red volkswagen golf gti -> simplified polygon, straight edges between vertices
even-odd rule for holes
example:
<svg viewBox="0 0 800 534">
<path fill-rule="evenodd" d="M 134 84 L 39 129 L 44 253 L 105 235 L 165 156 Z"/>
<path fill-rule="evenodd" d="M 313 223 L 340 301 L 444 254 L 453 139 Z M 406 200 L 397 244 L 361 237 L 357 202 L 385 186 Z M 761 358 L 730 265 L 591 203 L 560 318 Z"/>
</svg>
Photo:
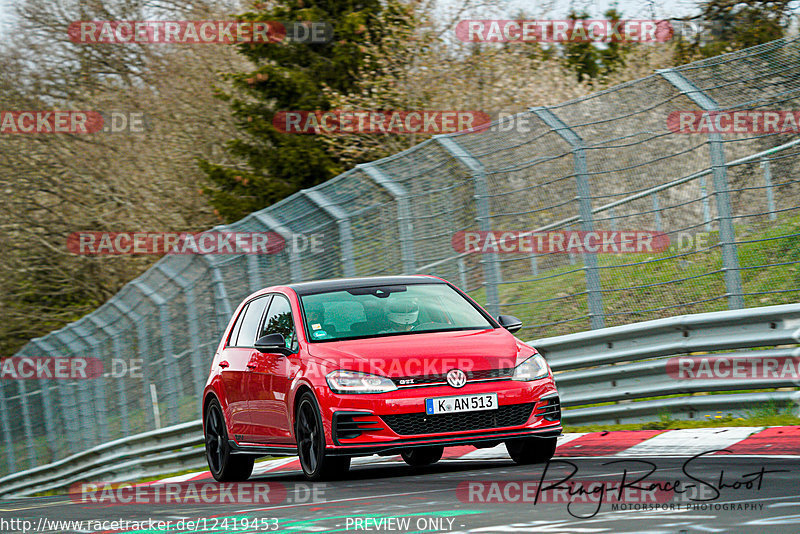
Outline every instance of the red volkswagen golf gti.
<svg viewBox="0 0 800 534">
<path fill-rule="evenodd" d="M 305 475 L 312 480 L 343 476 L 354 456 L 399 454 L 412 467 L 438 462 L 445 446 L 462 445 L 491 448 L 504 441 L 511 458 L 518 463 L 546 462 L 554 454 L 557 436 L 561 433 L 559 398 L 550 368 L 536 350 L 512 336 L 522 323 L 511 315 L 494 318 L 459 289 L 444 280 L 429 276 L 402 276 L 318 281 L 271 287 L 248 296 L 237 309 L 218 346 L 204 392 L 202 408 L 207 458 L 213 476 L 220 481 L 246 480 L 251 474 L 255 457 L 267 455 L 298 455 Z"/>
</svg>

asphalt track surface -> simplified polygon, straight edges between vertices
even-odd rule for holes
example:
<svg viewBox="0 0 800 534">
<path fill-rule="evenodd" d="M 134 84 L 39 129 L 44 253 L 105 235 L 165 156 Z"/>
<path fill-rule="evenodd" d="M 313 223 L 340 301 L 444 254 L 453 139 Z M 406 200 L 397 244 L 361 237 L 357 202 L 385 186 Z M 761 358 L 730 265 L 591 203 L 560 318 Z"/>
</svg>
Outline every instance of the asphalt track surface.
<svg viewBox="0 0 800 534">
<path fill-rule="evenodd" d="M 545 465 L 518 466 L 505 459 L 448 459 L 427 468 L 413 468 L 397 463 L 380 462 L 353 467 L 347 480 L 310 484 L 298 472 L 276 472 L 253 476 L 251 482 L 270 483 L 271 488 L 283 488 L 286 493 L 279 501 L 268 505 L 243 502 L 216 504 L 103 504 L 78 502 L 77 497 L 61 496 L 29 498 L 0 502 L 0 532 L 84 533 L 89 532 L 181 533 L 304 532 L 526 532 L 591 533 L 615 532 L 679 533 L 702 532 L 800 532 L 800 460 L 797 456 L 769 457 L 718 454 L 698 457 L 558 457 L 548 466 L 543 485 L 554 484 L 573 471 L 573 481 L 598 482 L 619 483 L 626 469 L 626 484 L 647 474 L 639 483 L 681 481 L 685 494 L 673 494 L 656 508 L 633 489 L 626 510 L 613 509 L 613 502 L 576 501 L 568 507 L 563 490 L 559 503 L 555 489 L 538 493 L 543 502 L 531 503 L 532 491 L 524 499 L 513 482 L 540 482 Z M 91 524 L 86 521 L 121 520 L 153 523 L 120 530 L 120 526 Z M 491 487 L 505 492 L 515 502 L 479 502 L 480 498 L 492 496 Z M 52 521 L 83 521 L 69 528 Z M 188 529 L 185 521 L 201 519 Z M 472 482 L 474 491 L 471 498 L 467 489 Z"/>
</svg>

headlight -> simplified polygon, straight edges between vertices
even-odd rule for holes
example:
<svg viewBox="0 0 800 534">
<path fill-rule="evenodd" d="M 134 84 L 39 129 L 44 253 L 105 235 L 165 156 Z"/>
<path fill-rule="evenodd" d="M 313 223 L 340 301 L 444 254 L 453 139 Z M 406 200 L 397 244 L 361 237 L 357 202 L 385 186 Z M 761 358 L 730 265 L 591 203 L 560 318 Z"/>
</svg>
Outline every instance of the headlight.
<svg viewBox="0 0 800 534">
<path fill-rule="evenodd" d="M 353 371 L 341 370 L 337 370 L 328 374 L 326 377 L 327 382 L 331 390 L 335 393 L 381 393 L 396 390 L 397 388 L 393 381 L 388 378 L 376 375 Z"/>
<path fill-rule="evenodd" d="M 549 369 L 547 363 L 541 355 L 536 354 L 515 367 L 512 378 L 513 380 L 524 381 L 531 381 L 547 377 L 549 374 Z"/>
</svg>

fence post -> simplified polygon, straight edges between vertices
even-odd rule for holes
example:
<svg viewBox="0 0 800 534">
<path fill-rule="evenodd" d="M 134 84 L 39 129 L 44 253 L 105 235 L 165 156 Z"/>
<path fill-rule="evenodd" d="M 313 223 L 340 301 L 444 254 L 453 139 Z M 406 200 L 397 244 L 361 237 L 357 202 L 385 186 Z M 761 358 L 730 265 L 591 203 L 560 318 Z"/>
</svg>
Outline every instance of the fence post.
<svg viewBox="0 0 800 534">
<path fill-rule="evenodd" d="M 581 229 L 585 232 L 593 232 L 593 219 L 588 171 L 583 140 L 548 108 L 538 107 L 530 110 L 551 128 L 571 146 L 575 170 L 577 198 L 579 205 L 579 215 L 581 223 Z M 582 252 L 583 257 L 587 289 L 587 296 L 591 329 L 604 328 L 604 314 L 598 266 L 597 255 L 589 252 Z"/>
<path fill-rule="evenodd" d="M 215 308 L 219 330 L 217 333 L 218 338 L 225 330 L 232 314 L 232 311 L 225 286 L 225 283 L 218 265 L 209 255 L 201 255 L 200 257 L 205 260 L 212 272 L 212 284 L 214 292 Z"/>
<path fill-rule="evenodd" d="M 120 428 L 124 436 L 130 435 L 130 426 L 125 379 L 117 379 L 117 406 L 120 417 Z M 110 330 L 108 324 L 102 321 L 93 313 L 88 316 L 90 321 L 99 329 L 104 331 L 107 337 L 111 340 L 112 346 L 112 351 L 115 356 L 123 355 L 123 350 L 118 340 L 119 330 Z"/>
<path fill-rule="evenodd" d="M 165 262 L 157 262 L 157 266 L 162 273 L 183 290 L 187 317 L 187 325 L 191 354 L 190 359 L 192 376 L 195 387 L 194 393 L 199 397 L 202 393 L 205 381 L 203 377 L 199 338 L 197 309 L 193 286 L 189 281 L 182 277 Z"/>
<path fill-rule="evenodd" d="M 41 377 L 37 380 L 41 393 L 44 424 L 45 430 L 48 436 L 56 435 L 56 426 L 54 418 L 54 411 L 50 388 L 49 384 L 50 380 Z M 47 443 L 47 447 L 50 453 L 50 458 L 47 462 L 53 461 L 57 456 L 58 449 L 58 444 L 48 438 Z M 24 352 L 27 347 L 24 347 L 20 352 Z"/>
<path fill-rule="evenodd" d="M 38 381 L 42 397 L 42 402 L 44 414 L 45 430 L 48 436 L 55 436 L 57 433 L 54 417 L 54 411 L 50 388 L 48 380 L 40 378 Z M 46 462 L 52 462 L 57 458 L 58 450 L 58 444 L 51 441 L 53 440 L 48 439 L 47 447 L 50 452 L 50 457 Z"/>
<path fill-rule="evenodd" d="M 159 320 L 162 342 L 161 347 L 166 373 L 166 380 L 161 381 L 167 383 L 163 390 L 170 413 L 168 417 L 170 424 L 177 424 L 180 418 L 178 398 L 183 395 L 183 390 L 174 350 L 169 316 L 168 303 L 164 298 L 147 285 L 139 278 L 130 283 L 159 309 Z"/>
<path fill-rule="evenodd" d="M 38 455 L 36 451 L 35 442 L 33 437 L 33 433 L 31 415 L 26 384 L 26 380 L 18 380 L 18 388 L 20 399 L 21 411 L 21 415 L 23 422 L 23 426 L 26 440 L 30 445 L 27 449 L 29 453 L 28 458 L 30 467 L 35 467 L 38 463 Z"/>
<path fill-rule="evenodd" d="M 248 276 L 249 287 L 252 292 L 257 291 L 263 287 L 260 272 L 259 259 L 257 254 L 245 254 L 246 259 Z"/>
<path fill-rule="evenodd" d="M 769 214 L 769 220 L 773 221 L 777 219 L 777 216 L 775 212 L 775 207 L 774 194 L 772 185 L 770 159 L 767 157 L 762 157 L 760 165 L 763 169 L 763 173 L 765 185 L 767 202 L 767 207 Z"/>
<path fill-rule="evenodd" d="M 59 394 L 60 402 L 60 410 L 63 414 L 63 418 L 66 428 L 66 436 L 67 442 L 70 452 L 76 452 L 80 450 L 80 445 L 77 440 L 79 431 L 77 424 L 79 420 L 77 411 L 78 403 L 75 399 L 74 392 L 68 388 L 63 380 L 56 380 L 55 384 Z M 42 352 L 51 356 L 56 353 L 55 349 L 47 342 L 42 338 L 37 338 L 30 341 Z"/>
<path fill-rule="evenodd" d="M 709 146 L 718 222 L 724 273 L 729 309 L 740 309 L 744 307 L 743 291 L 733 224 L 724 150 L 721 134 L 712 131 L 709 135 Z M 664 69 L 657 71 L 661 76 L 695 103 L 707 113 L 712 114 L 720 110 L 718 103 L 712 98 L 701 90 L 679 72 L 672 69 Z"/>
<path fill-rule="evenodd" d="M 285 240 L 285 245 L 288 249 L 288 257 L 290 272 L 290 282 L 298 282 L 303 281 L 302 266 L 294 246 L 294 235 L 292 231 L 287 228 L 272 216 L 262 212 L 256 212 L 253 217 L 268 228 L 281 236 Z"/>
<path fill-rule="evenodd" d="M 710 208 L 709 198 L 707 188 L 705 176 L 699 177 L 699 182 L 702 198 L 702 203 L 704 222 L 704 227 L 706 232 L 711 232 L 712 230 Z"/>
<path fill-rule="evenodd" d="M 99 429 L 99 438 L 100 442 L 104 442 L 108 440 L 108 433 L 107 406 L 105 390 L 105 376 L 101 376 L 91 379 L 92 388 L 94 392 L 94 398 L 96 402 L 95 415 L 95 424 Z M 99 349 L 99 342 L 86 331 L 82 320 L 74 324 L 74 329 L 75 333 L 84 345 L 91 350 L 92 355 L 99 361 L 103 361 Z M 98 413 L 101 417 L 96 417 Z"/>
<path fill-rule="evenodd" d="M 141 400 L 145 423 L 145 430 L 155 428 L 154 421 L 154 417 L 147 401 L 150 397 L 150 390 L 149 386 L 150 378 L 148 342 L 147 334 L 143 318 L 126 304 L 122 303 L 119 298 L 115 296 L 107 302 L 114 307 L 136 328 L 137 334 L 137 349 L 139 356 L 142 361 L 142 393 Z"/>
<path fill-rule="evenodd" d="M 655 224 L 655 228 L 658 233 L 662 232 L 662 219 L 660 211 L 658 192 L 654 192 L 656 193 L 652 193 L 652 201 L 654 217 Z"/>
<path fill-rule="evenodd" d="M 404 274 L 414 274 L 416 270 L 416 264 L 414 254 L 413 227 L 407 191 L 402 185 L 392 179 L 379 168 L 372 164 L 360 164 L 356 166 L 364 171 L 376 184 L 384 188 L 397 202 L 398 219 L 397 221 Z"/>
<path fill-rule="evenodd" d="M 438 135 L 433 138 L 448 152 L 471 172 L 474 184 L 476 204 L 477 208 L 476 221 L 481 232 L 487 232 L 491 231 L 490 207 L 488 197 L 488 185 L 485 170 L 481 162 L 474 157 L 452 138 L 444 135 Z M 486 307 L 490 314 L 495 317 L 500 313 L 499 304 L 499 285 L 501 281 L 501 273 L 496 253 L 487 253 L 481 258 L 486 286 Z"/>
<path fill-rule="evenodd" d="M 355 271 L 353 245 L 353 239 L 349 214 L 343 209 L 332 202 L 322 192 L 315 190 L 302 190 L 301 193 L 319 208 L 329 216 L 335 220 L 339 231 L 339 238 L 342 256 L 340 259 L 344 277 L 350 277 L 355 276 Z"/>
<path fill-rule="evenodd" d="M 91 403 L 87 385 L 85 380 L 78 380 L 73 383 L 77 389 L 78 399 L 78 411 L 81 415 L 79 420 L 81 436 L 85 447 L 91 444 L 96 444 L 97 440 L 96 432 L 97 428 L 94 424 L 94 418 L 89 411 L 89 407 Z M 53 336 L 69 348 L 73 355 L 81 352 L 81 345 L 71 332 L 72 338 L 68 337 L 66 329 L 62 329 L 53 333 Z"/>
<path fill-rule="evenodd" d="M 539 272 L 537 254 L 534 252 L 531 253 L 530 260 L 531 272 L 534 277 L 539 275 Z"/>
<path fill-rule="evenodd" d="M 0 399 L 2 399 L 2 409 L 0 409 L 0 426 L 4 434 L 4 440 L 7 464 L 9 473 L 13 473 L 17 471 L 13 437 L 8 417 L 9 413 L 9 406 L 7 398 L 5 381 L 0 380 Z"/>
</svg>

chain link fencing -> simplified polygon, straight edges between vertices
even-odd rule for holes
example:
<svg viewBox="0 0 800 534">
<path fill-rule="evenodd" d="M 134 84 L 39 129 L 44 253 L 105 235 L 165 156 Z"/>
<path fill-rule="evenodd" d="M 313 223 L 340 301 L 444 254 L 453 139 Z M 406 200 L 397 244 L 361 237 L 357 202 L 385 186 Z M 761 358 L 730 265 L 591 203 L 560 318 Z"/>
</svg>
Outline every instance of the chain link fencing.
<svg viewBox="0 0 800 534">
<path fill-rule="evenodd" d="M 462 287 L 494 314 L 518 315 L 525 325 L 519 336 L 526 340 L 682 314 L 795 302 L 800 292 L 800 143 L 795 132 L 682 134 L 667 127 L 672 112 L 731 110 L 796 110 L 800 94 L 800 40 L 786 39 L 679 67 L 556 106 L 535 108 L 480 131 L 435 137 L 401 153 L 354 169 L 217 230 L 279 233 L 288 244 L 281 252 L 267 255 L 167 255 L 93 313 L 60 330 L 31 341 L 16 356 L 76 356 L 100 359 L 109 375 L 89 380 L 0 380 L 0 475 L 51 462 L 110 440 L 199 418 L 201 394 L 215 345 L 236 306 L 247 294 L 268 285 L 335 277 L 420 273 L 438 275 Z M 588 232 L 655 231 L 670 236 L 670 248 L 650 253 L 628 254 L 547 251 L 470 253 L 458 251 L 453 239 L 459 232 L 482 231 L 544 232 L 577 230 Z M 319 236 L 321 252 L 291 246 L 293 238 Z"/>
</svg>

